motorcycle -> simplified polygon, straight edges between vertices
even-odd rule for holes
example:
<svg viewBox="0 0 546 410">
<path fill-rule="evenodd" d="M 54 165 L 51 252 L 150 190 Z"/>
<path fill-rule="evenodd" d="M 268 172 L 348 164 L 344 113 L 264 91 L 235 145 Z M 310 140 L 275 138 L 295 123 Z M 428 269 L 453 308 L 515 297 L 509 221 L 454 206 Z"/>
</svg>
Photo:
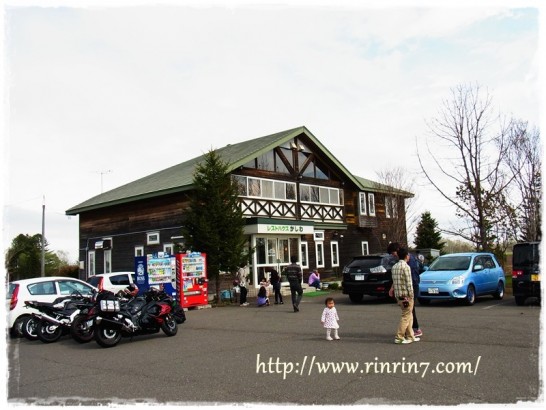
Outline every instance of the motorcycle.
<svg viewBox="0 0 546 410">
<path fill-rule="evenodd" d="M 176 336 L 178 329 L 177 321 L 173 313 L 173 299 L 163 291 L 159 291 L 152 287 L 142 297 L 137 297 L 127 301 L 113 295 L 105 294 L 98 298 L 98 306 L 99 312 L 95 320 L 95 329 L 94 336 L 97 343 L 102 347 L 113 347 L 117 345 L 123 336 L 131 336 L 157 333 L 161 330 L 168 336 Z"/>
<path fill-rule="evenodd" d="M 75 294 L 70 296 L 58 298 L 51 303 L 46 302 L 28 301 L 25 302 L 26 306 L 37 310 L 38 312 L 33 312 L 32 315 L 25 320 L 23 326 L 23 334 L 27 339 L 32 340 L 40 339 L 43 343 L 51 343 L 57 341 L 65 333 L 69 331 L 73 319 L 89 304 L 89 300 L 81 295 Z"/>
</svg>

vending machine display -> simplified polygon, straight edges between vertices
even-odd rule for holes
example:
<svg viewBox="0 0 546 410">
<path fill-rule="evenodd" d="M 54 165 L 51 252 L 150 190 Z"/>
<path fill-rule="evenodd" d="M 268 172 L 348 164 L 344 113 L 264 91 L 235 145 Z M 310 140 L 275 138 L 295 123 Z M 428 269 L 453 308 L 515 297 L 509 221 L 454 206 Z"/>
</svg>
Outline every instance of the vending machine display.
<svg viewBox="0 0 546 410">
<path fill-rule="evenodd" d="M 179 304 L 183 307 L 188 307 L 199 306 L 208 304 L 208 284 L 206 260 L 206 253 L 192 252 L 190 253 L 176 255 L 176 287 L 178 291 L 179 299 Z"/>
<path fill-rule="evenodd" d="M 177 292 L 175 287 L 176 279 L 176 262 L 175 257 L 162 252 L 157 254 L 152 254 L 135 258 L 136 285 L 138 286 L 140 295 L 151 287 L 162 288 L 173 297 L 177 297 Z"/>
</svg>

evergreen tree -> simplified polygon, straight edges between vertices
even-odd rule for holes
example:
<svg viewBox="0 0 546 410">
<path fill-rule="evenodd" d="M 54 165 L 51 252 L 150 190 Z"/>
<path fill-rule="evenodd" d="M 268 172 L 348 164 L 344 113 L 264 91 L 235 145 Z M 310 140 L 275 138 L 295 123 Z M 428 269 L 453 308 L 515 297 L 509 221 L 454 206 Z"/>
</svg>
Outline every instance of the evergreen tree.
<svg viewBox="0 0 546 410">
<path fill-rule="evenodd" d="M 418 225 L 416 231 L 416 237 L 414 241 L 416 248 L 420 249 L 424 249 L 428 248 L 437 249 L 441 251 L 445 245 L 443 241 L 439 230 L 437 229 L 438 225 L 435 219 L 431 217 L 430 211 L 425 211 L 421 216 L 421 220 Z"/>
<path fill-rule="evenodd" d="M 182 229 L 185 240 L 186 249 L 206 253 L 209 279 L 215 279 L 217 299 L 219 299 L 220 287 L 220 272 L 234 272 L 240 266 L 248 262 L 248 255 L 247 240 L 243 231 L 245 223 L 239 203 L 237 191 L 228 171 L 229 164 L 225 163 L 216 152 L 211 150 L 204 157 L 204 161 L 196 165 L 193 178 L 194 188 L 186 215 L 185 225 Z"/>
</svg>

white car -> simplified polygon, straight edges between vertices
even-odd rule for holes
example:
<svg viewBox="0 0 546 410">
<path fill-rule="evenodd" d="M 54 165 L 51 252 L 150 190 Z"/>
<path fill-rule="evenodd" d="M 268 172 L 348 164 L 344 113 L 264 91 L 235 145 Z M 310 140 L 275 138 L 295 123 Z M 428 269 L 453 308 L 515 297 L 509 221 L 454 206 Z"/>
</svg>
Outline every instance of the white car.
<svg viewBox="0 0 546 410">
<path fill-rule="evenodd" d="M 81 280 L 69 277 L 38 277 L 36 278 L 26 279 L 14 281 L 8 284 L 7 295 L 7 326 L 12 337 L 18 337 L 22 336 L 22 328 L 24 321 L 30 317 L 32 312 L 38 312 L 34 309 L 26 307 L 25 301 L 53 302 L 56 298 L 64 296 L 69 296 L 73 294 L 80 294 L 84 296 L 90 296 L 98 290 L 91 285 Z"/>
<path fill-rule="evenodd" d="M 100 290 L 106 290 L 115 293 L 119 292 L 121 290 L 125 290 L 130 284 L 135 283 L 135 272 L 113 272 L 109 273 L 106 273 L 90 276 L 86 282 Z"/>
</svg>

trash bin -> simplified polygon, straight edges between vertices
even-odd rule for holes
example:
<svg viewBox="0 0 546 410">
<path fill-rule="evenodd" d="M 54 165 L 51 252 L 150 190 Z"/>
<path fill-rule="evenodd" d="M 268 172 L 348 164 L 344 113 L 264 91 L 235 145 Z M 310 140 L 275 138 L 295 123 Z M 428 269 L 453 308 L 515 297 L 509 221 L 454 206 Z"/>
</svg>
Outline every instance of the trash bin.
<svg viewBox="0 0 546 410">
<path fill-rule="evenodd" d="M 231 290 L 222 290 L 220 294 L 221 300 L 231 300 L 232 296 Z"/>
</svg>

